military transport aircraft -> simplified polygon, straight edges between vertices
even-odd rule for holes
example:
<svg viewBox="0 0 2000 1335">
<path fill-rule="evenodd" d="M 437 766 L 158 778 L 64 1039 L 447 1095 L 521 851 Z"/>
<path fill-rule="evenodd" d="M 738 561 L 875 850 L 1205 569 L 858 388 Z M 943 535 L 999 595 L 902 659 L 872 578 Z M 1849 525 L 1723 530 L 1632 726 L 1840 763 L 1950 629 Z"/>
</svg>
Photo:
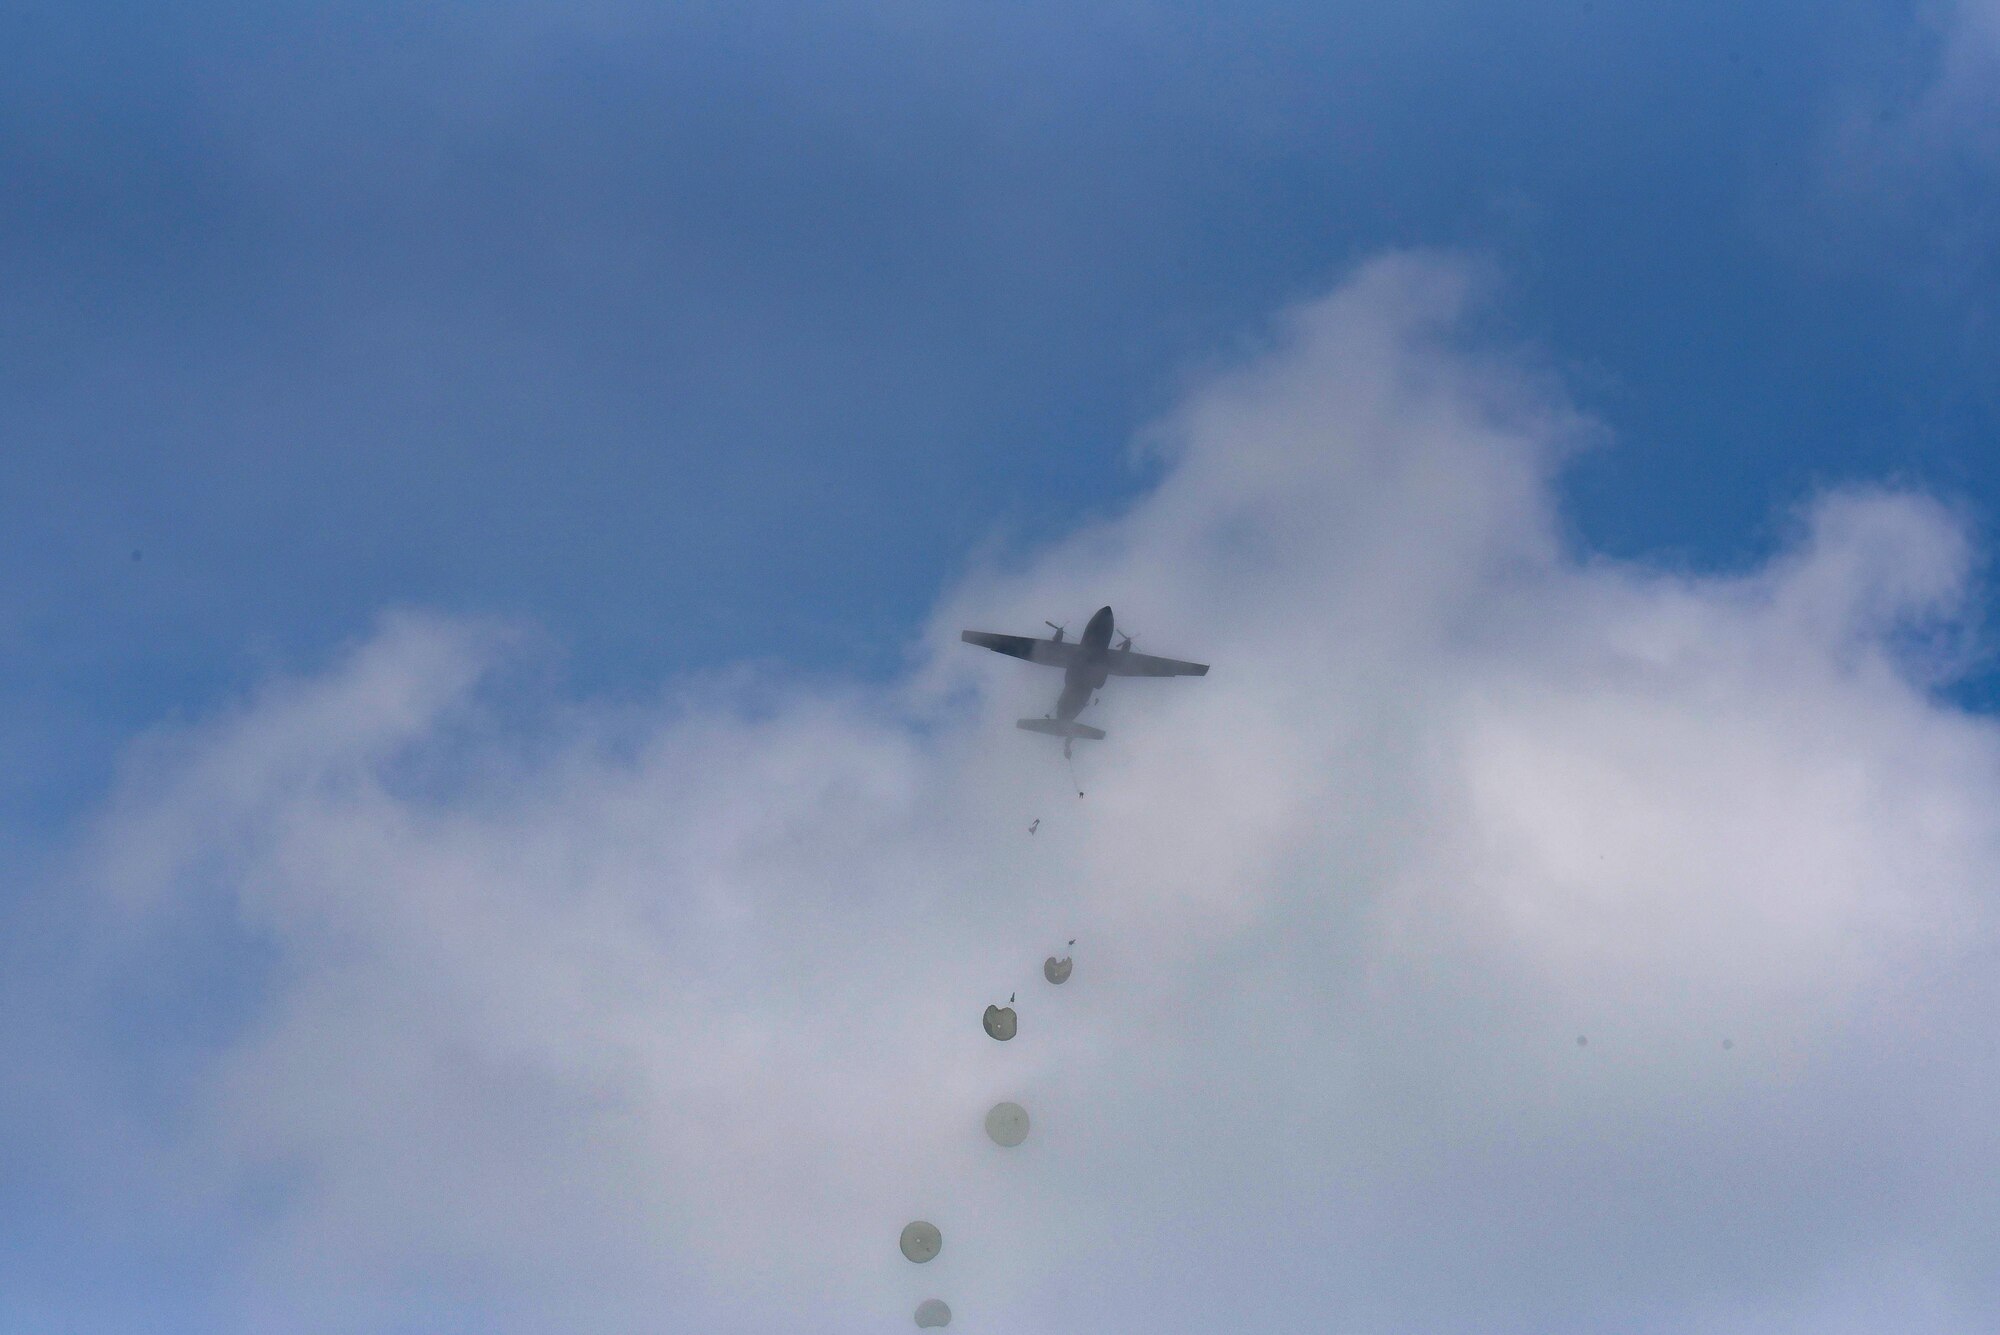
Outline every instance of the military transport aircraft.
<svg viewBox="0 0 2000 1335">
<path fill-rule="evenodd" d="M 1118 648 L 1111 648 L 1114 621 L 1112 608 L 1106 605 L 1092 616 L 1079 642 L 1064 642 L 1064 628 L 1047 622 L 1055 632 L 1054 638 L 1036 638 L 967 630 L 962 632 L 961 640 L 1038 664 L 1064 668 L 1065 682 L 1052 717 L 1018 720 L 1018 728 L 1063 737 L 1066 757 L 1075 738 L 1103 740 L 1104 731 L 1075 721 L 1078 715 L 1091 701 L 1093 694 L 1112 676 L 1143 676 L 1162 677 L 1207 674 L 1208 666 L 1132 652 L 1130 635 L 1122 636 Z"/>
</svg>

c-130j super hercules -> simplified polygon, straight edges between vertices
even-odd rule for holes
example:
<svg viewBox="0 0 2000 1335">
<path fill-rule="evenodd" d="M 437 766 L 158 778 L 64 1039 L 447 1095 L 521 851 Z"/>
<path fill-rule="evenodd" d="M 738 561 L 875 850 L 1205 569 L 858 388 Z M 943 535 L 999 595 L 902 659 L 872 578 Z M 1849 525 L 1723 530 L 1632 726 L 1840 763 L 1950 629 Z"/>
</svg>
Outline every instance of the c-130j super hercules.
<svg viewBox="0 0 2000 1335">
<path fill-rule="evenodd" d="M 1065 738 L 1064 755 L 1068 756 L 1074 739 L 1103 740 L 1104 731 L 1076 721 L 1077 716 L 1091 701 L 1094 693 L 1112 676 L 1140 676 L 1163 677 L 1206 674 L 1208 666 L 1132 652 L 1130 635 L 1122 636 L 1119 647 L 1111 648 L 1114 621 L 1112 607 L 1104 606 L 1092 616 L 1079 642 L 1065 642 L 1063 628 L 1048 622 L 1056 635 L 1046 639 L 962 630 L 961 640 L 1038 664 L 1064 668 L 1065 682 L 1052 716 L 1017 721 L 1018 728 Z"/>
</svg>

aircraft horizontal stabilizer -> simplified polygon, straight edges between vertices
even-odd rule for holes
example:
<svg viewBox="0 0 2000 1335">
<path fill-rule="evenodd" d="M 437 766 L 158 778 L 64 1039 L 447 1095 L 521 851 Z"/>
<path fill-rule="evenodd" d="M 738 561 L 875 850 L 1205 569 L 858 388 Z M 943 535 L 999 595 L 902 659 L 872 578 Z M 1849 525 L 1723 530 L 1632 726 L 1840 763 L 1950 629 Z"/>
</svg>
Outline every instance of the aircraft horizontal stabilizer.
<svg viewBox="0 0 2000 1335">
<path fill-rule="evenodd" d="M 1024 730 L 1067 738 L 1080 738 L 1092 740 L 1103 740 L 1106 736 L 1105 731 L 1071 720 L 1036 718 L 1018 720 L 1017 727 Z"/>
</svg>

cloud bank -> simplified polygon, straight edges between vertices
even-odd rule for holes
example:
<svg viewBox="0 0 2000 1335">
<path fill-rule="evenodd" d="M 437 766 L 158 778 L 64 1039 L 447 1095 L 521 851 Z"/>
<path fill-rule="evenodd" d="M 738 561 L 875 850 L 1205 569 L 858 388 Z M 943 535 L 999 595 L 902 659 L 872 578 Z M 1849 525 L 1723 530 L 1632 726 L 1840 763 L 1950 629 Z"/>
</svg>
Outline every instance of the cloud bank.
<svg viewBox="0 0 2000 1335">
<path fill-rule="evenodd" d="M 1803 507 L 1792 543 L 1760 569 L 1704 576 L 1595 559 L 1566 540 L 1551 485 L 1565 458 L 1601 435 L 1530 355 L 1483 338 L 1484 276 L 1446 256 L 1394 255 L 1282 318 L 1264 348 L 1206 376 L 1147 438 L 1164 477 L 1124 513 L 958 580 L 903 681 L 867 689 L 756 671 L 678 682 L 647 703 L 567 700 L 521 633 L 406 612 L 324 671 L 277 681 L 226 715 L 163 731 L 136 748 L 75 872 L 112 929 L 91 985 L 145 1004 L 191 962 L 148 946 L 202 913 L 229 921 L 202 967 L 229 981 L 226 1013 L 124 1119 L 144 1128 L 128 1157 L 175 1206 L 173 1226 L 212 1235 L 216 1318 L 233 1330 L 888 1330 L 940 1295 L 966 1330 L 1681 1331 L 1989 1330 L 2000 1315 L 1992 875 L 2000 845 L 2000 735 L 1935 694 L 1968 650 L 1976 551 L 1953 513 L 1922 495 L 1847 490 Z M 1078 750 L 1079 799 L 1054 745 L 1011 727 L 1053 699 L 1054 676 L 956 643 L 961 625 L 1020 630 L 1111 602 L 1144 649 L 1214 663 L 1206 680 L 1113 682 L 1095 718 L 1111 740 Z M 1004 1097 L 1029 1108 L 1034 1133 L 1015 1151 L 987 1142 L 980 1121 Z M 919 1216 L 941 1226 L 945 1252 L 920 1269 L 898 1255 L 897 1230 Z M 1019 991 L 1020 1037 L 997 1045 L 979 1030 L 981 1008 Z M 1048 952 L 1077 958 L 1064 988 L 1039 979 Z"/>
</svg>

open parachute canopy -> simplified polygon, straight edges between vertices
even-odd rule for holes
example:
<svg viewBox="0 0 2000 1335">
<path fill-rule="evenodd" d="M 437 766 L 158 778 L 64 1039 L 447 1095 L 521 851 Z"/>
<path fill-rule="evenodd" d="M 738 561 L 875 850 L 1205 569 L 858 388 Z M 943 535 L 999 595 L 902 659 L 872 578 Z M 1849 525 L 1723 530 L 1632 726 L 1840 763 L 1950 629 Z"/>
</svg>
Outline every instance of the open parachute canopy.
<svg viewBox="0 0 2000 1335">
<path fill-rule="evenodd" d="M 1017 1014 L 1013 1008 L 990 1005 L 986 1009 L 982 1022 L 985 1032 L 991 1037 L 1000 1041 L 1012 1040 L 1017 1031 Z"/>
<path fill-rule="evenodd" d="M 985 1132 L 999 1146 L 1011 1148 L 1022 1144 L 1028 1135 L 1030 1123 L 1026 1110 L 1017 1103 L 1002 1102 L 995 1105 L 987 1114 L 985 1120 Z"/>
<path fill-rule="evenodd" d="M 913 1263 L 924 1264 L 936 1257 L 941 1250 L 942 1243 L 940 1231 L 928 1221 L 918 1220 L 910 1223 L 903 1229 L 899 1241 L 900 1248 L 904 1256 Z"/>
</svg>

